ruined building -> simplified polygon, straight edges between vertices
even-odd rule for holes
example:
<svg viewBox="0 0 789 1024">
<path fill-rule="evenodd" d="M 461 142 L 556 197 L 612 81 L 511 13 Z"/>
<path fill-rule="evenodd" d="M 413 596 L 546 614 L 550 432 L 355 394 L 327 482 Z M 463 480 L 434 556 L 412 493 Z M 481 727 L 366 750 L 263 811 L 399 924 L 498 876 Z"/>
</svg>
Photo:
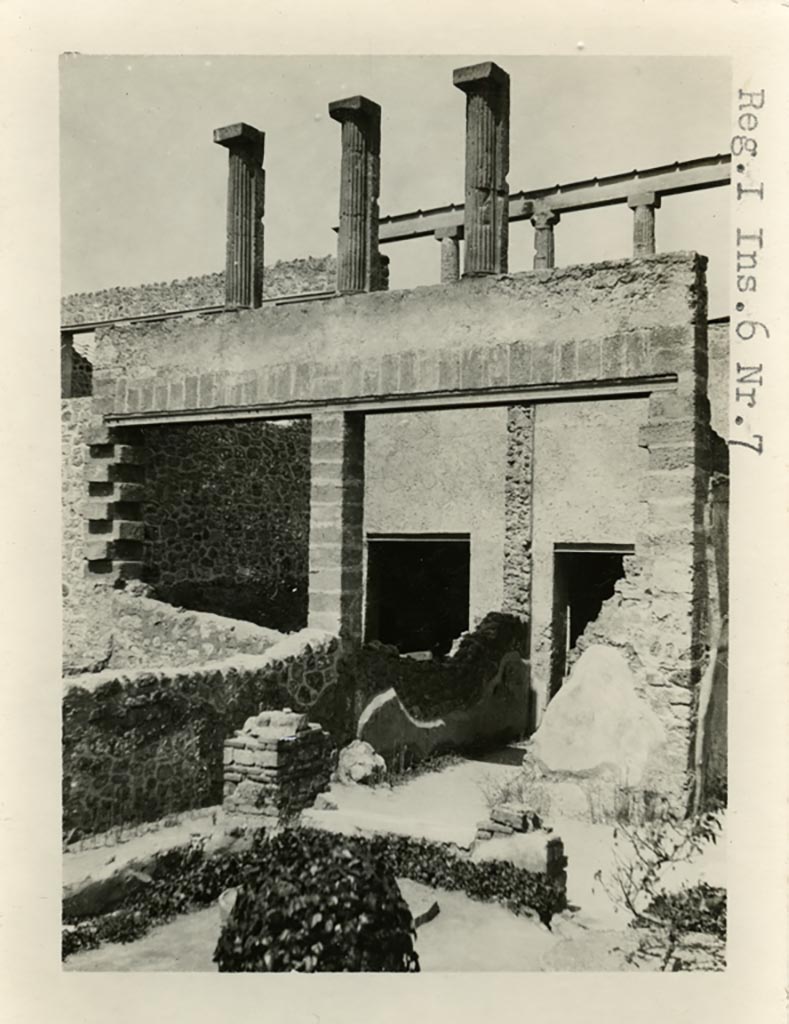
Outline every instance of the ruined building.
<svg viewBox="0 0 789 1024">
<path fill-rule="evenodd" d="M 598 643 L 618 649 L 628 663 L 636 696 L 663 725 L 662 742 L 651 755 L 649 786 L 680 805 L 688 798 L 700 731 L 718 723 L 703 745 L 710 772 L 725 780 L 725 710 L 719 697 L 699 713 L 700 683 L 726 614 L 726 324 L 707 324 L 705 256 L 687 252 L 655 254 L 654 220 L 663 196 L 727 184 L 729 157 L 716 157 L 530 192 L 508 191 L 509 77 L 491 63 L 456 70 L 454 82 L 467 98 L 465 204 L 391 217 L 379 216 L 380 107 L 361 95 L 331 103 L 330 114 L 341 126 L 342 157 L 337 258 L 263 268 L 264 135 L 242 123 L 215 132 L 229 159 L 227 260 L 224 276 L 64 299 L 63 378 L 65 521 L 64 571 L 66 666 L 68 676 L 112 669 L 128 608 L 101 611 L 131 580 L 141 579 L 161 602 L 313 638 L 312 662 L 296 668 L 284 658 L 290 706 L 309 705 L 318 687 L 321 707 L 310 717 L 332 721 L 340 701 L 352 735 L 367 700 L 394 684 L 419 708 L 419 678 L 452 671 L 455 639 L 483 623 L 521 622 L 517 651 L 528 669 L 514 739 L 534 731 L 582 649 Z M 553 238 L 560 216 L 622 202 L 633 210 L 633 257 L 619 261 L 555 268 Z M 383 245 L 429 234 L 439 242 L 441 284 L 389 292 Z M 346 686 L 322 684 L 318 635 L 330 636 L 345 657 L 376 640 L 405 654 L 433 652 L 430 663 L 378 653 L 360 692 L 360 660 Z M 534 270 L 508 273 L 508 224 L 529 219 L 535 228 Z M 129 641 L 124 672 L 187 662 L 147 655 Z M 221 631 L 191 658 L 211 663 L 228 639 Z M 238 650 L 256 651 L 240 623 L 232 642 Z M 225 685 L 220 664 L 210 686 Z"/>
</svg>

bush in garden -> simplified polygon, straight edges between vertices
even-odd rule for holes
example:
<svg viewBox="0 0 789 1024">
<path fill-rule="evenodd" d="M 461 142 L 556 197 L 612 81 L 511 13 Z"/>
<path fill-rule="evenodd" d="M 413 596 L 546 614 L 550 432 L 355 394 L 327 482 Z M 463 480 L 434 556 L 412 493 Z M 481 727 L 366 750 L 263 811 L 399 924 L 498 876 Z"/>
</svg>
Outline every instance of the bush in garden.
<svg viewBox="0 0 789 1024">
<path fill-rule="evenodd" d="M 419 971 L 419 963 L 414 947 L 415 930 L 410 909 L 401 896 L 393 870 L 385 858 L 370 848 L 344 842 L 342 837 L 317 832 L 285 831 L 258 846 L 255 865 L 246 873 L 234 907 L 222 931 L 213 957 L 221 972 L 341 972 L 346 971 L 387 972 Z"/>
<path fill-rule="evenodd" d="M 709 843 L 716 843 L 723 823 L 717 812 L 707 812 L 686 821 L 671 814 L 637 828 L 619 825 L 615 831 L 615 867 L 610 879 L 605 882 L 599 871 L 597 876 L 612 899 L 630 912 L 633 919 L 630 925 L 642 930 L 643 935 L 635 951 L 626 957 L 632 963 L 658 961 L 662 971 L 696 970 L 698 957 L 694 957 L 692 935 L 704 934 L 714 940 L 706 952 L 709 968 L 719 970 L 725 966 L 726 915 L 727 902 L 725 889 L 702 882 L 671 893 L 665 889 L 663 878 L 664 868 L 688 861 Z"/>
</svg>

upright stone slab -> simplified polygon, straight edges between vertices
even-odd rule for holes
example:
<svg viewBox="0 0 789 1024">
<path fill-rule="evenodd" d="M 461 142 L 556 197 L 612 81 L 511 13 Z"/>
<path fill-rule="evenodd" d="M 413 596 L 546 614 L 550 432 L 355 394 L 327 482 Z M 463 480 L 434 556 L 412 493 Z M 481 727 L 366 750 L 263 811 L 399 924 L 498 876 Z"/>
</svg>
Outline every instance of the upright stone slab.
<svg viewBox="0 0 789 1024">
<path fill-rule="evenodd" d="M 265 134 L 247 124 L 239 123 L 214 130 L 214 142 L 228 149 L 229 155 L 225 289 L 227 306 L 233 308 L 260 307 L 263 296 L 263 225 L 265 178 L 263 164 Z"/>
<path fill-rule="evenodd" d="M 378 253 L 378 201 L 380 186 L 380 106 L 366 97 L 359 95 L 329 103 L 329 115 L 342 125 L 342 149 L 337 274 L 337 289 L 341 294 L 382 290 L 383 277 Z"/>
<path fill-rule="evenodd" d="M 465 217 L 464 229 L 465 239 L 464 272 L 466 276 L 508 273 L 509 191 L 507 177 L 509 166 L 509 137 L 510 81 L 506 72 L 492 61 L 454 70 L 452 83 L 466 94 Z"/>
</svg>

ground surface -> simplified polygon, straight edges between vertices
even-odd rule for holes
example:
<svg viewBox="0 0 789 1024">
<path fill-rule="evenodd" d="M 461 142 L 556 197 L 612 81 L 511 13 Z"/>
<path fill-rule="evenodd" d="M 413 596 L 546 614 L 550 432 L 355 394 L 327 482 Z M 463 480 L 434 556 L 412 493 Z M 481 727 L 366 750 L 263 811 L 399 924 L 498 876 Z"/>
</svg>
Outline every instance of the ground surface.
<svg viewBox="0 0 789 1024">
<path fill-rule="evenodd" d="M 540 971 L 546 954 L 558 949 L 561 960 L 572 959 L 567 950 L 568 940 L 528 918 L 516 917 L 502 907 L 473 901 L 461 893 L 433 890 L 407 881 L 408 896 L 422 890 L 431 893 L 441 907 L 438 916 L 418 929 L 416 946 L 422 972 L 445 971 Z M 195 972 L 217 971 L 212 956 L 220 928 L 218 907 L 213 907 L 180 917 L 171 923 L 157 928 L 141 939 L 128 945 L 112 944 L 71 956 L 63 966 L 69 971 L 150 971 Z"/>
<path fill-rule="evenodd" d="M 552 921 L 552 931 L 529 917 L 516 917 L 500 906 L 476 902 L 459 892 L 432 891 L 441 908 L 438 917 L 419 928 L 417 946 L 423 971 L 606 971 L 630 969 L 624 955 L 637 941 L 627 915 L 615 906 L 599 879 L 608 877 L 614 863 L 614 827 L 565 820 L 548 823 L 563 841 L 568 859 L 567 893 L 570 910 Z M 517 775 L 517 767 L 471 760 L 418 776 L 397 787 L 333 786 L 329 795 L 339 810 L 326 812 L 367 829 L 372 826 L 467 845 L 504 784 Z M 215 971 L 212 955 L 220 926 L 216 906 L 181 917 L 129 945 L 109 945 L 72 956 L 63 966 L 69 971 Z M 65 873 L 66 881 L 110 871 L 122 861 L 185 841 L 189 834 L 212 831 L 215 811 L 118 846 L 67 855 Z M 684 865 L 666 882 L 670 888 L 702 879 L 725 887 L 725 839 L 720 839 L 690 865 Z M 409 881 L 403 883 L 404 894 L 416 912 L 423 910 L 431 890 Z"/>
</svg>

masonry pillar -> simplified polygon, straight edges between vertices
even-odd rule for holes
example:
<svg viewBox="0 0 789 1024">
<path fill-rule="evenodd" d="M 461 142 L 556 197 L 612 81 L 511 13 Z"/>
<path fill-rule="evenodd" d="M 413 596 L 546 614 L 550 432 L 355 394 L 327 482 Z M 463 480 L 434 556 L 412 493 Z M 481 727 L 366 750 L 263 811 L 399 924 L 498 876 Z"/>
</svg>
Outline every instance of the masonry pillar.
<svg viewBox="0 0 789 1024">
<path fill-rule="evenodd" d="M 628 198 L 628 205 L 634 212 L 633 229 L 633 256 L 637 258 L 655 254 L 655 210 L 660 208 L 660 197 L 652 192 L 632 196 Z"/>
<path fill-rule="evenodd" d="M 365 292 L 379 289 L 381 276 L 378 251 L 378 201 L 380 186 L 380 106 L 363 95 L 331 102 L 328 109 L 330 117 L 342 125 L 342 147 L 337 272 L 337 290 L 341 293 Z"/>
<path fill-rule="evenodd" d="M 312 419 L 309 565 L 309 626 L 340 634 L 346 639 L 362 640 L 364 455 L 364 416 L 359 414 L 336 412 L 315 413 Z"/>
<path fill-rule="evenodd" d="M 86 554 L 88 575 L 113 586 L 120 580 L 138 578 L 142 575 L 144 558 L 143 548 L 144 536 L 143 512 L 145 451 L 140 430 L 109 427 L 102 423 L 93 428 L 85 438 L 89 448 L 85 468 L 88 496 L 86 507 Z"/>
<path fill-rule="evenodd" d="M 520 404 L 507 407 L 507 428 L 505 482 L 503 611 L 529 619 L 531 612 L 532 482 L 533 474 L 534 424 L 534 405 Z"/>
<path fill-rule="evenodd" d="M 452 283 L 458 281 L 460 276 L 459 243 L 463 236 L 463 226 L 454 226 L 453 227 L 438 229 L 434 232 L 434 237 L 441 245 L 441 275 L 440 280 L 442 284 Z"/>
<path fill-rule="evenodd" d="M 550 210 L 538 210 L 531 216 L 531 222 L 534 228 L 534 255 L 533 266 L 534 270 L 543 269 L 549 269 L 555 267 L 554 226 L 559 222 L 560 214 Z"/>
<path fill-rule="evenodd" d="M 63 332 L 60 336 L 61 370 L 61 398 L 68 398 L 72 397 L 72 383 L 74 356 L 73 334 Z"/>
<path fill-rule="evenodd" d="M 264 211 L 265 173 L 262 166 L 264 153 L 265 134 L 247 124 L 239 123 L 214 130 L 214 142 L 227 148 L 229 152 L 225 286 L 225 306 L 236 308 L 256 308 L 261 305 L 263 296 L 263 229 L 262 218 Z"/>
<path fill-rule="evenodd" d="M 466 276 L 507 273 L 508 263 L 509 197 L 507 178 L 509 167 L 509 138 L 510 82 L 508 74 L 495 63 L 487 62 L 454 70 L 452 83 L 466 94 L 465 215 L 465 239 L 464 272 Z"/>
</svg>

